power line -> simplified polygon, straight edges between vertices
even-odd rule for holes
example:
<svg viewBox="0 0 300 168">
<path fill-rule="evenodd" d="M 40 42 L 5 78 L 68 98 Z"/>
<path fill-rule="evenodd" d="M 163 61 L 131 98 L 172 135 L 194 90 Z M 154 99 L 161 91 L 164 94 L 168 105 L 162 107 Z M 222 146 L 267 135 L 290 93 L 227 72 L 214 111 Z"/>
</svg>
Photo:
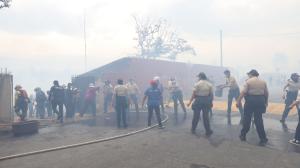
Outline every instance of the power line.
<svg viewBox="0 0 300 168">
<path fill-rule="evenodd" d="M 300 36 L 300 32 L 288 32 L 286 33 L 272 33 L 258 34 L 248 35 L 250 34 L 245 35 L 247 34 L 227 34 L 226 37 L 274 37 L 289 36 Z"/>
</svg>

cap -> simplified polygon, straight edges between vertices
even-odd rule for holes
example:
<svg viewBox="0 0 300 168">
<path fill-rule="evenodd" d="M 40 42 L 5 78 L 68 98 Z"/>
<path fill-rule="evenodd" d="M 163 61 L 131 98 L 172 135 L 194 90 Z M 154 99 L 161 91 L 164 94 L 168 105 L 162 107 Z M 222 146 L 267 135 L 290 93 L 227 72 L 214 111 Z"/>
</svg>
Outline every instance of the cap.
<svg viewBox="0 0 300 168">
<path fill-rule="evenodd" d="M 251 70 L 246 74 L 248 75 L 259 76 L 259 72 L 258 74 L 257 70 L 253 69 Z"/>
</svg>

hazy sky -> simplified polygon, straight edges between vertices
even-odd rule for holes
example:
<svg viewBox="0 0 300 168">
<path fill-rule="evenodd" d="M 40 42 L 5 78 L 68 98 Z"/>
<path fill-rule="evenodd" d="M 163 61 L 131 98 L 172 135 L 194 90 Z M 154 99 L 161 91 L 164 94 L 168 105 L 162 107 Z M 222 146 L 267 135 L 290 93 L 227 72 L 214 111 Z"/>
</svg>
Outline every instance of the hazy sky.
<svg viewBox="0 0 300 168">
<path fill-rule="evenodd" d="M 252 67 L 265 72 L 270 72 L 276 69 L 287 72 L 294 71 L 299 71 L 300 55 L 299 45 L 300 41 L 300 0 L 168 0 L 64 0 L 60 1 L 46 0 L 13 0 L 11 7 L 0 10 L 0 56 L 1 60 L 0 67 L 7 67 L 15 75 L 15 83 L 20 83 L 31 89 L 35 86 L 48 87 L 55 78 L 64 82 L 68 81 L 72 75 L 81 74 L 84 70 L 83 14 L 86 9 L 87 51 L 88 57 L 88 70 L 95 68 L 122 57 L 135 53 L 135 26 L 131 15 L 157 19 L 161 17 L 167 20 L 173 28 L 195 48 L 198 55 L 194 57 L 188 56 L 180 59 L 188 62 L 219 65 L 219 30 L 223 29 L 224 65 L 245 71 Z"/>
</svg>

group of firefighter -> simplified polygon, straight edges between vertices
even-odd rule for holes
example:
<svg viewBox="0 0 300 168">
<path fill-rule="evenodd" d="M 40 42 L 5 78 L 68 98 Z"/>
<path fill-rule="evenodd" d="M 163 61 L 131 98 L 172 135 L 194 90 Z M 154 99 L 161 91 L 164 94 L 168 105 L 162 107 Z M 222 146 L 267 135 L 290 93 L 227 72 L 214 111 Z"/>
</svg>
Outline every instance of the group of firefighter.
<svg viewBox="0 0 300 168">
<path fill-rule="evenodd" d="M 206 135 L 209 136 L 213 134 L 210 124 L 210 119 L 209 115 L 212 111 L 214 96 L 214 90 L 219 91 L 228 88 L 227 123 L 231 126 L 231 109 L 234 98 L 236 101 L 236 106 L 238 109 L 241 117 L 239 122 L 242 127 L 239 137 L 241 141 L 246 141 L 246 136 L 250 128 L 253 119 L 260 140 L 259 145 L 265 146 L 268 141 L 264 128 L 263 115 L 266 111 L 268 105 L 269 93 L 267 83 L 259 77 L 259 73 L 254 69 L 246 73 L 248 77 L 241 91 L 235 78 L 231 74 L 229 70 L 225 70 L 224 73 L 226 80 L 225 84 L 214 87 L 211 80 L 209 80 L 204 72 L 200 72 L 197 76 L 198 80 L 194 86 L 192 96 L 187 104 L 184 103 L 182 90 L 174 77 L 169 79 L 167 89 L 170 94 L 170 98 L 165 106 L 169 106 L 170 100 L 174 103 L 174 113 L 177 117 L 179 103 L 181 105 L 185 118 L 187 113 L 186 106 L 191 107 L 193 111 L 193 115 L 191 133 L 196 135 L 196 130 L 200 117 L 201 112 Z M 39 88 L 35 88 L 36 98 L 47 100 L 51 103 L 53 112 L 57 114 L 57 120 L 63 123 L 64 106 L 66 110 L 66 118 L 70 118 L 74 117 L 75 111 L 79 113 L 81 117 L 90 109 L 94 118 L 96 115 L 96 96 L 101 90 L 104 96 L 103 106 L 104 113 L 108 113 L 111 106 L 115 109 L 118 127 L 128 128 L 127 117 L 129 110 L 129 106 L 133 105 L 136 111 L 137 117 L 139 113 L 138 97 L 140 91 L 138 86 L 133 79 L 129 79 L 128 83 L 124 83 L 123 79 L 118 79 L 114 88 L 109 80 L 105 81 L 103 87 L 95 86 L 95 83 L 90 83 L 84 94 L 83 106 L 80 109 L 78 105 L 80 94 L 78 89 L 72 87 L 70 82 L 66 88 L 59 85 L 58 81 L 54 81 L 53 85 L 47 95 Z M 154 112 L 155 112 L 159 128 L 164 128 L 161 117 L 161 110 L 164 115 L 164 101 L 163 97 L 164 87 L 161 82 L 160 77 L 156 76 L 150 81 L 149 86 L 144 93 L 142 101 L 142 110 L 146 104 L 148 115 L 148 126 L 151 126 L 151 120 Z M 300 77 L 297 73 L 293 73 L 284 88 L 285 108 L 280 121 L 284 125 L 289 112 L 293 107 L 297 107 L 299 119 L 300 120 L 300 110 L 298 106 L 300 102 L 297 98 L 300 87 Z M 27 112 L 28 104 L 30 101 L 26 92 L 19 84 L 15 88 L 16 93 L 15 100 L 15 111 L 21 120 L 25 120 Z M 295 138 L 290 142 L 300 145 L 300 123 L 299 121 L 296 129 Z M 41 111 L 42 106 L 38 106 L 44 102 L 37 102 L 37 110 Z M 243 99 L 245 100 L 244 105 L 241 104 Z"/>
</svg>

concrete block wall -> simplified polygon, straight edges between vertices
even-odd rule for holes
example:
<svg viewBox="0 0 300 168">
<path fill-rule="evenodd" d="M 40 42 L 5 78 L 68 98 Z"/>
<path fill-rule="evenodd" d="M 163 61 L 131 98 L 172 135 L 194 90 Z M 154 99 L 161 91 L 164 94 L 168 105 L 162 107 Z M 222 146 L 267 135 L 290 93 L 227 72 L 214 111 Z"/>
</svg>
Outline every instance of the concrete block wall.
<svg viewBox="0 0 300 168">
<path fill-rule="evenodd" d="M 7 73 L 8 72 L 0 72 L 0 124 L 9 124 L 13 122 L 14 113 L 13 110 L 13 77 L 12 75 Z"/>
</svg>

